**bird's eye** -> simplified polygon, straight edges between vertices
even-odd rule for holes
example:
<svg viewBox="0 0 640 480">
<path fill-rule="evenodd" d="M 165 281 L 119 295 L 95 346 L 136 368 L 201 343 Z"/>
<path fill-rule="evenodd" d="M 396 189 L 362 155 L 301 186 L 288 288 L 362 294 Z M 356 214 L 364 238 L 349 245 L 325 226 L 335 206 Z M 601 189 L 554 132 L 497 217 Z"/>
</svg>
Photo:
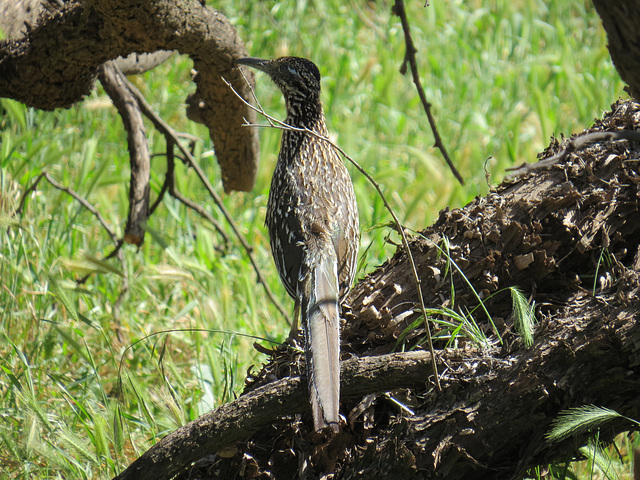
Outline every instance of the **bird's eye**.
<svg viewBox="0 0 640 480">
<path fill-rule="evenodd" d="M 280 68 L 281 73 L 285 73 L 287 72 L 295 76 L 297 76 L 299 75 L 296 69 L 293 68 L 287 65 L 281 65 Z"/>
</svg>

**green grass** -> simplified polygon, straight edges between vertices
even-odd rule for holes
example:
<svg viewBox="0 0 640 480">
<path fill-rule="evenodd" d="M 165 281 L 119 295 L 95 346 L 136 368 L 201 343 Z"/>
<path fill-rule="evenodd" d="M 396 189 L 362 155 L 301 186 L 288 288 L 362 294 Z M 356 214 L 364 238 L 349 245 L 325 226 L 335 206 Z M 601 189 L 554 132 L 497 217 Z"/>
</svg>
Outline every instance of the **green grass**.
<svg viewBox="0 0 640 480">
<path fill-rule="evenodd" d="M 124 131 L 113 107 L 100 89 L 73 109 L 51 113 L 31 110 L 9 100 L 1 99 L 0 202 L 0 445 L 0 478 L 109 478 L 169 431 L 230 399 L 241 390 L 246 369 L 265 359 L 252 349 L 253 335 L 270 340 L 282 340 L 288 328 L 259 285 L 248 260 L 236 241 L 220 254 L 221 238 L 199 217 L 168 197 L 149 221 L 152 232 L 140 250 L 126 246 L 124 267 L 114 260 L 105 268 L 85 260 L 101 258 L 112 250 L 111 240 L 94 217 L 71 198 L 43 181 L 29 197 L 22 217 L 12 217 L 22 192 L 44 170 L 88 199 L 121 236 L 127 215 L 128 158 Z M 468 185 L 457 185 L 436 149 L 411 79 L 398 73 L 404 54 L 404 40 L 398 19 L 390 15 L 390 2 L 323 2 L 220 2 L 215 5 L 233 20 L 253 56 L 302 55 L 315 60 L 323 75 L 323 98 L 329 126 L 339 145 L 376 178 L 402 221 L 415 230 L 430 224 L 444 206 L 457 207 L 488 191 L 484 168 L 490 170 L 492 184 L 499 182 L 507 166 L 534 159 L 552 136 L 582 131 L 624 92 L 610 61 L 599 19 L 589 3 L 528 1 L 436 2 L 424 9 L 419 1 L 407 4 L 423 82 L 447 148 Z M 218 170 L 205 128 L 185 120 L 184 99 L 191 90 L 188 58 L 178 58 L 134 80 L 155 108 L 176 129 L 202 138 L 196 147 L 198 160 L 215 187 L 222 192 Z M 263 223 L 268 188 L 281 133 L 274 129 L 260 129 L 262 156 L 256 188 L 251 193 L 224 195 L 224 201 L 247 238 L 270 285 L 287 308 L 293 308 L 274 271 Z M 362 231 L 362 275 L 380 263 L 396 248 L 385 243 L 390 218 L 371 186 L 351 168 L 360 207 Z M 180 190 L 207 208 L 230 231 L 193 174 L 179 164 L 176 178 Z M 257 94 L 268 111 L 283 119 L 284 107 L 280 93 L 262 76 L 258 76 Z M 158 155 L 152 162 L 152 198 L 158 193 L 164 177 L 164 158 Z M 163 138 L 155 131 L 148 132 L 153 152 L 163 152 Z M 125 271 L 131 288 L 116 310 Z M 80 286 L 75 282 L 88 268 L 98 271 Z M 146 336 L 174 328 L 175 333 Z"/>
<path fill-rule="evenodd" d="M 597 432 L 593 440 L 579 449 L 581 459 L 577 462 L 575 457 L 570 456 L 563 462 L 553 465 L 543 465 L 533 469 L 525 478 L 529 478 L 537 480 L 569 480 L 573 479 L 616 480 L 634 480 L 633 472 L 631 468 L 633 464 L 633 450 L 638 447 L 639 442 L 637 433 L 629 435 L 621 434 L 616 437 L 613 443 L 607 443 L 599 442 Z"/>
</svg>

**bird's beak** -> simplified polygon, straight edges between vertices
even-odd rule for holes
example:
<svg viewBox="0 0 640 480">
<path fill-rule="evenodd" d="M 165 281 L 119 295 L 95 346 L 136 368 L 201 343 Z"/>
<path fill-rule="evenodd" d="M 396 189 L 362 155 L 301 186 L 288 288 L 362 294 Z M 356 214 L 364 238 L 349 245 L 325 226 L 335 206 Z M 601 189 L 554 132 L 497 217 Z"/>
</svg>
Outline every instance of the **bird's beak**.
<svg viewBox="0 0 640 480">
<path fill-rule="evenodd" d="M 270 61 L 262 59 L 250 57 L 245 57 L 243 58 L 236 59 L 236 63 L 240 65 L 244 65 L 255 68 L 269 74 L 269 68 Z"/>
</svg>

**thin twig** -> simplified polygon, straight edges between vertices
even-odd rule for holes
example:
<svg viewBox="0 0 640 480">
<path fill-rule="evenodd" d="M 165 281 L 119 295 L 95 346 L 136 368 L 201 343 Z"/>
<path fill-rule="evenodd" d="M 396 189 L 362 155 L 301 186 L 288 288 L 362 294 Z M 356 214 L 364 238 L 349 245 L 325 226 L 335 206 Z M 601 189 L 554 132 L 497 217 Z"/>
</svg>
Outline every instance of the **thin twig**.
<svg viewBox="0 0 640 480">
<path fill-rule="evenodd" d="M 432 131 L 434 136 L 435 146 L 439 149 L 452 172 L 461 185 L 464 185 L 464 180 L 451 160 L 439 134 L 436 123 L 431 111 L 432 105 L 427 99 L 421 83 L 415 55 L 417 51 L 410 32 L 410 26 L 407 17 L 404 2 L 403 0 L 396 0 L 391 11 L 400 18 L 402 25 L 405 39 L 406 49 L 405 56 L 400 71 L 404 75 L 407 70 L 407 63 L 410 65 L 413 81 L 427 116 Z"/>
<path fill-rule="evenodd" d="M 62 185 L 52 178 L 48 172 L 44 172 L 42 175 L 53 187 L 66 193 L 71 196 L 94 215 L 102 226 L 107 232 L 111 238 L 115 245 L 118 243 L 118 238 L 114 231 L 110 227 L 97 209 L 71 188 Z"/>
<path fill-rule="evenodd" d="M 167 158 L 169 163 L 169 152 L 171 149 L 171 156 L 175 156 L 173 149 L 174 144 L 185 156 L 186 160 L 180 157 L 185 164 L 189 165 L 195 162 L 191 153 L 183 144 L 179 138 L 186 135 L 177 132 L 156 113 L 139 90 L 125 78 L 125 84 L 136 99 L 143 114 L 151 121 L 155 128 L 163 134 L 167 141 Z M 229 243 L 229 238 L 219 222 L 211 217 L 210 221 L 225 243 Z M 218 208 L 223 207 L 220 197 L 216 195 L 214 201 Z M 174 183 L 174 171 L 168 165 L 167 176 L 171 170 L 171 183 Z M 167 178 L 164 183 L 167 184 Z"/>
<path fill-rule="evenodd" d="M 41 173 L 31 185 L 24 191 L 20 200 L 19 205 L 14 214 L 17 216 L 21 215 L 23 211 L 24 205 L 28 196 L 31 192 L 35 191 L 39 183 L 45 174 Z"/>
<path fill-rule="evenodd" d="M 188 208 L 193 210 L 203 218 L 209 222 L 215 225 L 216 221 L 208 211 L 200 205 L 184 196 L 180 192 L 174 188 L 169 191 L 170 195 L 183 204 Z M 226 251 L 224 247 L 219 249 L 219 251 Z"/>
<path fill-rule="evenodd" d="M 243 98 L 231 87 L 235 94 L 250 108 L 258 112 L 263 112 L 265 111 L 256 94 L 251 84 L 244 73 L 244 69 L 239 68 L 241 75 L 245 82 L 249 87 L 249 91 L 250 91 L 253 99 L 258 107 L 258 110 L 255 109 L 252 104 L 245 102 Z M 270 126 L 275 126 L 274 121 L 267 116 L 266 115 L 267 122 L 268 120 Z M 223 82 L 230 86 L 224 78 L 223 77 Z M 248 125 L 248 123 L 245 117 L 245 121 Z"/>
<path fill-rule="evenodd" d="M 123 280 L 122 289 L 116 302 L 114 312 L 114 316 L 118 321 L 119 317 L 119 306 L 129 288 L 125 260 L 121 248 L 124 244 L 124 240 L 118 238 L 114 231 L 108 225 L 98 210 L 86 200 L 69 187 L 65 187 L 54 180 L 48 172 L 43 172 L 44 178 L 55 188 L 65 192 L 71 196 L 93 214 L 98 220 L 111 238 L 115 245 L 114 250 L 102 259 L 107 260 L 115 256 L 117 256 L 122 266 Z M 76 279 L 76 283 L 80 284 L 84 284 L 92 273 Z"/>
<path fill-rule="evenodd" d="M 114 250 L 102 260 L 107 260 L 115 256 L 117 256 L 122 266 L 123 274 L 123 287 L 114 306 L 114 316 L 118 321 L 118 308 L 129 288 L 128 278 L 125 261 L 121 248 L 124 243 L 122 239 L 119 239 L 115 233 L 109 226 L 98 210 L 70 187 L 66 187 L 57 182 L 48 172 L 42 172 L 36 179 L 25 191 L 22 196 L 19 206 L 15 213 L 21 214 L 28 194 L 35 190 L 42 178 L 43 178 L 55 188 L 68 194 L 77 201 L 94 215 L 102 226 L 108 233 L 115 245 Z M 77 284 L 84 284 L 91 274 L 88 274 L 83 277 L 76 279 Z"/>
<path fill-rule="evenodd" d="M 193 209 L 210 223 L 211 223 L 222 238 L 224 246 L 218 250 L 225 251 L 230 242 L 230 238 L 224 230 L 219 222 L 203 208 L 199 205 L 187 199 L 178 192 L 175 186 L 175 162 L 174 143 L 173 139 L 169 137 L 165 137 L 167 141 L 167 150 L 165 154 L 167 161 L 167 170 L 163 184 L 157 198 L 150 208 L 149 217 L 154 212 L 161 202 L 167 192 L 187 207 Z M 182 157 L 178 157 L 185 162 Z"/>
<path fill-rule="evenodd" d="M 169 172 L 167 171 L 164 182 L 158 195 L 156 199 L 149 209 L 149 218 L 154 213 L 156 209 L 162 201 L 166 192 L 168 191 L 169 185 Z M 169 152 L 169 147 L 167 150 L 167 155 Z"/>
<path fill-rule="evenodd" d="M 230 226 L 235 235 L 239 240 L 249 259 L 255 272 L 259 282 L 263 287 L 269 299 L 285 318 L 289 321 L 289 316 L 284 309 L 271 290 L 256 261 L 253 255 L 253 250 L 240 230 L 219 196 L 189 150 L 184 146 L 175 130 L 156 114 L 143 96 L 136 87 L 127 81 L 128 87 L 136 98 L 142 111 L 150 120 L 159 131 L 172 140 L 184 156 L 189 166 L 193 168 L 200 180 L 204 185 L 217 207 L 221 212 Z"/>
<path fill-rule="evenodd" d="M 352 164 L 374 187 L 393 219 L 398 232 L 402 238 L 403 245 L 407 253 L 409 259 L 416 284 L 420 304 L 422 313 L 425 320 L 425 328 L 427 335 L 429 350 L 433 359 L 433 369 L 437 391 L 442 391 L 437 368 L 436 359 L 428 318 L 421 287 L 421 282 L 409 245 L 405 230 L 386 198 L 378 184 L 368 172 L 362 167 L 340 147 L 333 142 L 328 138 L 313 131 L 307 128 L 294 127 L 285 123 L 266 113 L 262 107 L 258 108 L 248 102 L 234 89 L 232 85 L 223 78 L 223 80 L 238 98 L 250 108 L 266 118 L 274 127 L 289 130 L 304 132 L 314 136 L 319 139 L 326 142 L 331 146 Z M 246 123 L 245 126 L 253 127 L 260 126 Z"/>
</svg>

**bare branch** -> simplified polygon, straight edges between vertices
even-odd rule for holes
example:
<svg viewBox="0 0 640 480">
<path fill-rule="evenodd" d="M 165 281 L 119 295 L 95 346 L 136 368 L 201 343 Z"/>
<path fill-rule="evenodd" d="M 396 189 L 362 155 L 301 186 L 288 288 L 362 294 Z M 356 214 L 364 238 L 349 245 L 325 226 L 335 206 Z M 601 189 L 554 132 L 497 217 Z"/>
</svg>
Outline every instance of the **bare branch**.
<svg viewBox="0 0 640 480">
<path fill-rule="evenodd" d="M 124 236 L 124 242 L 140 246 L 144 242 L 145 226 L 148 218 L 149 208 L 150 157 L 148 143 L 142 116 L 136 100 L 128 88 L 126 78 L 114 61 L 108 61 L 99 67 L 98 72 L 100 81 L 121 116 L 127 135 L 130 165 L 129 211 Z"/>
<path fill-rule="evenodd" d="M 36 179 L 23 193 L 20 200 L 18 207 L 14 213 L 16 215 L 21 215 L 23 211 L 25 202 L 27 198 L 30 193 L 36 190 L 39 183 L 45 174 L 41 173 Z"/>
<path fill-rule="evenodd" d="M 119 319 L 119 308 L 121 303 L 129 289 L 129 283 L 125 260 L 121 248 L 123 244 L 123 240 L 118 239 L 116 234 L 107 223 L 98 210 L 89 202 L 70 187 L 66 187 L 57 182 L 48 172 L 42 172 L 37 178 L 24 192 L 20 201 L 19 206 L 15 213 L 17 216 L 22 213 L 26 199 L 29 193 L 35 190 L 42 178 L 46 179 L 53 187 L 68 194 L 77 201 L 94 215 L 102 226 L 108 233 L 115 245 L 114 250 L 103 259 L 105 260 L 117 256 L 122 266 L 123 278 L 122 289 L 114 306 L 114 316 L 117 322 Z M 84 284 L 91 274 L 76 279 L 77 284 Z"/>
<path fill-rule="evenodd" d="M 464 180 L 451 160 L 439 134 L 436 123 L 431 111 L 432 105 L 427 99 L 421 83 L 415 55 L 417 51 L 410 32 L 410 26 L 407 17 L 404 2 L 403 0 L 396 0 L 391 11 L 400 18 L 402 25 L 405 38 L 406 50 L 404 59 L 400 71 L 404 75 L 407 69 L 407 63 L 410 64 L 413 80 L 427 116 L 435 141 L 435 146 L 439 149 L 452 172 L 461 185 L 464 185 Z"/>
<path fill-rule="evenodd" d="M 48 172 L 44 172 L 42 175 L 53 187 L 66 193 L 73 197 L 77 201 L 94 215 L 98 220 L 102 226 L 107 232 L 111 238 L 115 245 L 118 243 L 118 237 L 95 207 L 71 188 L 70 187 L 66 187 L 57 182 Z"/>
<path fill-rule="evenodd" d="M 545 169 L 555 165 L 567 158 L 570 153 L 585 148 L 589 143 L 607 141 L 626 140 L 640 142 L 640 132 L 629 130 L 618 130 L 620 131 L 596 132 L 590 133 L 572 138 L 561 151 L 554 155 L 532 164 L 526 163 L 505 169 L 511 172 L 507 178 L 512 179 L 516 178 L 531 172 Z"/>
</svg>

